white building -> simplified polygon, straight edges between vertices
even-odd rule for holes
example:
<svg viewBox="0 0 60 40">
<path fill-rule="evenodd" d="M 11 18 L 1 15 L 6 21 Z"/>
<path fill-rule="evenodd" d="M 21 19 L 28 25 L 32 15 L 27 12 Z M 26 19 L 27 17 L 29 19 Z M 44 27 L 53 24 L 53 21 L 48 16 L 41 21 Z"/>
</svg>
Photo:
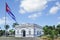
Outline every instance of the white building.
<svg viewBox="0 0 60 40">
<path fill-rule="evenodd" d="M 43 34 L 42 29 L 42 27 L 36 24 L 32 24 L 26 23 L 28 24 L 24 24 L 16 25 L 15 30 L 15 37 L 35 37 L 39 36 Z"/>
</svg>

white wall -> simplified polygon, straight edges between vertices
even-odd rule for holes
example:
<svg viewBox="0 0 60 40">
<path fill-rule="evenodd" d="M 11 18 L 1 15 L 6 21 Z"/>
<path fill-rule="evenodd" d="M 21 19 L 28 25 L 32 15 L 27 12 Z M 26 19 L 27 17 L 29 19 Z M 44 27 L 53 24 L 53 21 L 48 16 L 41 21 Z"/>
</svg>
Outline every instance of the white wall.
<svg viewBox="0 0 60 40">
<path fill-rule="evenodd" d="M 30 28 L 22 28 L 18 29 L 20 28 L 15 29 L 15 37 L 23 37 L 23 33 L 22 35 L 21 31 L 24 30 L 26 31 L 26 36 L 24 37 L 34 37 L 34 29 L 29 27 Z M 31 31 L 31 34 L 29 34 L 29 31 Z M 19 31 L 19 33 L 16 32 Z"/>
<path fill-rule="evenodd" d="M 42 33 L 42 29 L 35 27 L 35 36 L 40 36 Z M 38 32 L 38 33 L 37 34 L 37 32 Z"/>
</svg>

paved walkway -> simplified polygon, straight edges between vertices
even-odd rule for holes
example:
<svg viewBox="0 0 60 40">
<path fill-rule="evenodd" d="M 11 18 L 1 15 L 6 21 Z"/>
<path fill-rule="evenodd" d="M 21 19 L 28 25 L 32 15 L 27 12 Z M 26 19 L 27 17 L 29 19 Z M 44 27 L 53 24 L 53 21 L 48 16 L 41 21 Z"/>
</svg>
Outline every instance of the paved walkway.
<svg viewBox="0 0 60 40">
<path fill-rule="evenodd" d="M 22 38 L 10 37 L 0 37 L 0 40 L 39 40 L 39 38 L 35 38 L 37 37 L 33 38 Z"/>
</svg>

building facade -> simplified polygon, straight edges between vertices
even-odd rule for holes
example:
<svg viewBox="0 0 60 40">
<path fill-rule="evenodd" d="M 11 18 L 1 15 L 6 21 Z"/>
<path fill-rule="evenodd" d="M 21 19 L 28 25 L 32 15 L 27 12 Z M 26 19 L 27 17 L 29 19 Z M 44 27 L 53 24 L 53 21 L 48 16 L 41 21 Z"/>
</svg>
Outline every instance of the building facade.
<svg viewBox="0 0 60 40">
<path fill-rule="evenodd" d="M 26 23 L 28 24 L 24 24 L 16 25 L 15 30 L 15 37 L 34 37 L 41 36 L 43 34 L 41 26 L 40 26 L 36 24 L 32 24 Z"/>
</svg>

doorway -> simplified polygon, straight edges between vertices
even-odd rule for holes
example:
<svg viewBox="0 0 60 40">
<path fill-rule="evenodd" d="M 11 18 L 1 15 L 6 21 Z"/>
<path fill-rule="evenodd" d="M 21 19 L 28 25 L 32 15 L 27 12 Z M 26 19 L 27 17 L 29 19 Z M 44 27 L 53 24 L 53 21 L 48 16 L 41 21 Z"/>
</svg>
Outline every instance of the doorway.
<svg viewBox="0 0 60 40">
<path fill-rule="evenodd" d="M 22 36 L 25 37 L 26 35 L 26 31 L 24 30 L 22 30 Z"/>
</svg>

